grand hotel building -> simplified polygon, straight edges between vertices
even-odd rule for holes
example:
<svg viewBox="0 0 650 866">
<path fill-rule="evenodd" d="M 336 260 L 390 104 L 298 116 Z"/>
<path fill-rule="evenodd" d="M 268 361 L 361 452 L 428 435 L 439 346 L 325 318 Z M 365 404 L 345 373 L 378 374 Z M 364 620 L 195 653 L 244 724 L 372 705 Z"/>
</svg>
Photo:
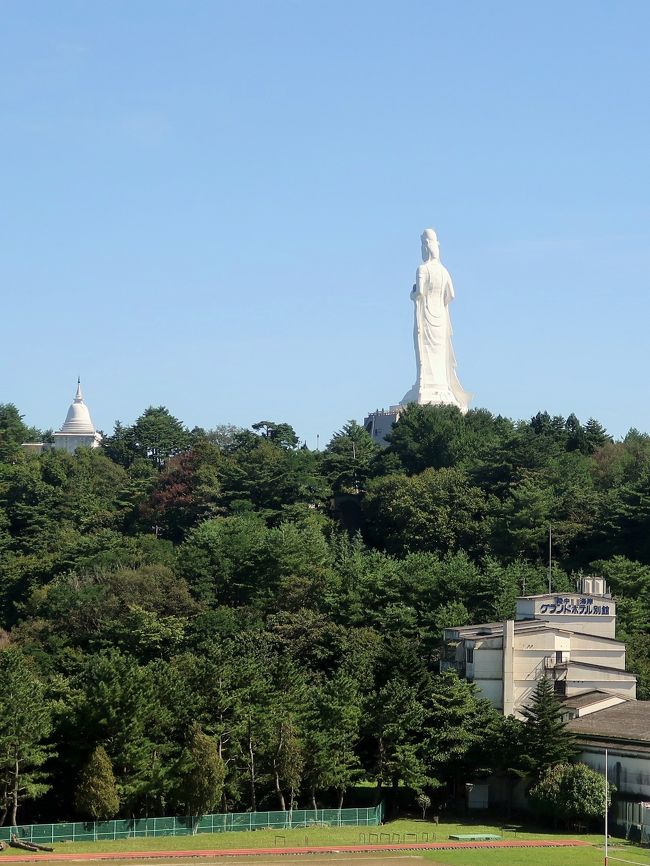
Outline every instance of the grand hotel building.
<svg viewBox="0 0 650 866">
<path fill-rule="evenodd" d="M 626 829 L 640 827 L 646 838 L 650 838 L 650 702 L 636 701 L 636 676 L 626 670 L 626 647 L 616 636 L 616 604 L 601 577 L 582 577 L 575 593 L 553 593 L 517 598 L 515 620 L 445 629 L 441 670 L 454 669 L 462 676 L 475 683 L 481 694 L 505 714 L 521 718 L 521 711 L 529 702 L 541 677 L 552 678 L 556 694 L 562 701 L 568 726 L 576 736 L 580 760 L 601 772 L 605 773 L 605 748 L 609 752 L 608 777 L 617 786 L 618 798 L 614 808 L 614 818 Z"/>
</svg>

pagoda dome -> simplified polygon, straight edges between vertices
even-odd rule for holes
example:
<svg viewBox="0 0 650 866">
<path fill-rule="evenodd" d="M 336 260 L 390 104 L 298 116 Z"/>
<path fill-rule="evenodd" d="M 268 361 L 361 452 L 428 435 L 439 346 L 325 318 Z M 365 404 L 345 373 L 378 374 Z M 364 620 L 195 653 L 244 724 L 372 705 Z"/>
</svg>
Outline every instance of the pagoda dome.
<svg viewBox="0 0 650 866">
<path fill-rule="evenodd" d="M 94 435 L 96 431 L 91 418 L 89 410 L 83 400 L 80 382 L 79 382 L 74 400 L 69 409 L 64 423 L 59 433 L 64 434 L 75 434 Z"/>
</svg>

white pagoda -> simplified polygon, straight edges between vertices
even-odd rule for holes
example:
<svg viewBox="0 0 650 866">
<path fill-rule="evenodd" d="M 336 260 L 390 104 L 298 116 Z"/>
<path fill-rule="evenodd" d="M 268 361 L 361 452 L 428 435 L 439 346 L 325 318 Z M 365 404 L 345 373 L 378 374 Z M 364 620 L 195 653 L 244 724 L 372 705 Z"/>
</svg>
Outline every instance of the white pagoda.
<svg viewBox="0 0 650 866">
<path fill-rule="evenodd" d="M 64 423 L 61 429 L 53 434 L 54 448 L 64 450 L 72 454 L 80 447 L 96 448 L 100 445 L 102 437 L 96 430 L 92 421 L 89 410 L 84 401 L 79 378 L 74 400 L 70 406 Z"/>
</svg>

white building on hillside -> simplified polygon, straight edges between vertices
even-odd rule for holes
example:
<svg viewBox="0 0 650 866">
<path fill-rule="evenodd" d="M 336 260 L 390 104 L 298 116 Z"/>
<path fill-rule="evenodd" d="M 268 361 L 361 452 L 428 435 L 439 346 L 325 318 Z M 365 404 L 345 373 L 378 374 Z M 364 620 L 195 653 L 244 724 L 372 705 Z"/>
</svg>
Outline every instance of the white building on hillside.
<svg viewBox="0 0 650 866">
<path fill-rule="evenodd" d="M 54 434 L 54 448 L 65 450 L 69 453 L 74 453 L 78 447 L 86 447 L 95 448 L 100 445 L 102 436 L 97 432 L 92 421 L 89 410 L 83 399 L 80 381 L 78 378 L 77 390 L 73 401 L 69 408 L 65 421 L 61 429 Z"/>
<path fill-rule="evenodd" d="M 568 718 L 583 716 L 636 698 L 636 677 L 625 670 L 625 645 L 615 639 L 616 606 L 602 578 L 581 578 L 578 592 L 522 597 L 517 599 L 515 620 L 444 629 L 445 651 L 441 669 L 452 668 L 477 685 L 481 693 L 506 715 L 521 717 L 521 710 L 528 704 L 540 677 L 553 678 L 556 695 L 564 700 Z"/>
<path fill-rule="evenodd" d="M 383 409 L 378 409 L 365 417 L 364 422 L 364 427 L 377 444 L 386 445 L 387 443 L 386 437 L 390 434 L 394 426 L 403 412 L 405 407 L 399 405 L 391 406 L 389 410 Z"/>
<path fill-rule="evenodd" d="M 68 410 L 65 421 L 61 429 L 53 434 L 53 444 L 47 443 L 24 443 L 23 447 L 27 452 L 37 453 L 54 448 L 67 451 L 72 454 L 80 447 L 96 448 L 100 445 L 102 437 L 96 430 L 91 418 L 88 406 L 84 403 L 80 382 L 78 378 L 77 390 L 73 401 Z"/>
<path fill-rule="evenodd" d="M 544 677 L 553 679 L 556 694 L 562 700 L 569 729 L 575 734 L 579 759 L 602 773 L 605 769 L 605 748 L 609 751 L 608 776 L 618 789 L 612 815 L 620 830 L 650 839 L 650 814 L 646 806 L 650 798 L 650 702 L 636 701 L 636 676 L 625 670 L 626 645 L 615 639 L 616 605 L 602 578 L 586 577 L 579 581 L 577 592 L 523 597 L 516 600 L 516 620 L 444 629 L 445 651 L 440 670 L 452 669 L 476 684 L 481 694 L 506 715 L 522 717 L 521 711 L 530 701 L 539 680 Z M 500 785 L 477 785 L 492 805 L 509 802 Z M 527 801 L 521 790 L 521 806 Z"/>
</svg>

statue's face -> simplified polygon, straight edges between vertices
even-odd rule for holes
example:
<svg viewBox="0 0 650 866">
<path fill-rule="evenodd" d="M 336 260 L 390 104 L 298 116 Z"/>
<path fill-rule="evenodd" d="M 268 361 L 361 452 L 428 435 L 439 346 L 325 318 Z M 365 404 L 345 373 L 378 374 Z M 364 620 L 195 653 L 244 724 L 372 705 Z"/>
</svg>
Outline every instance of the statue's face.
<svg viewBox="0 0 650 866">
<path fill-rule="evenodd" d="M 439 259 L 439 244 L 437 240 L 429 236 L 424 236 L 422 239 L 422 257 L 424 262 L 425 262 L 431 259 Z"/>
</svg>

